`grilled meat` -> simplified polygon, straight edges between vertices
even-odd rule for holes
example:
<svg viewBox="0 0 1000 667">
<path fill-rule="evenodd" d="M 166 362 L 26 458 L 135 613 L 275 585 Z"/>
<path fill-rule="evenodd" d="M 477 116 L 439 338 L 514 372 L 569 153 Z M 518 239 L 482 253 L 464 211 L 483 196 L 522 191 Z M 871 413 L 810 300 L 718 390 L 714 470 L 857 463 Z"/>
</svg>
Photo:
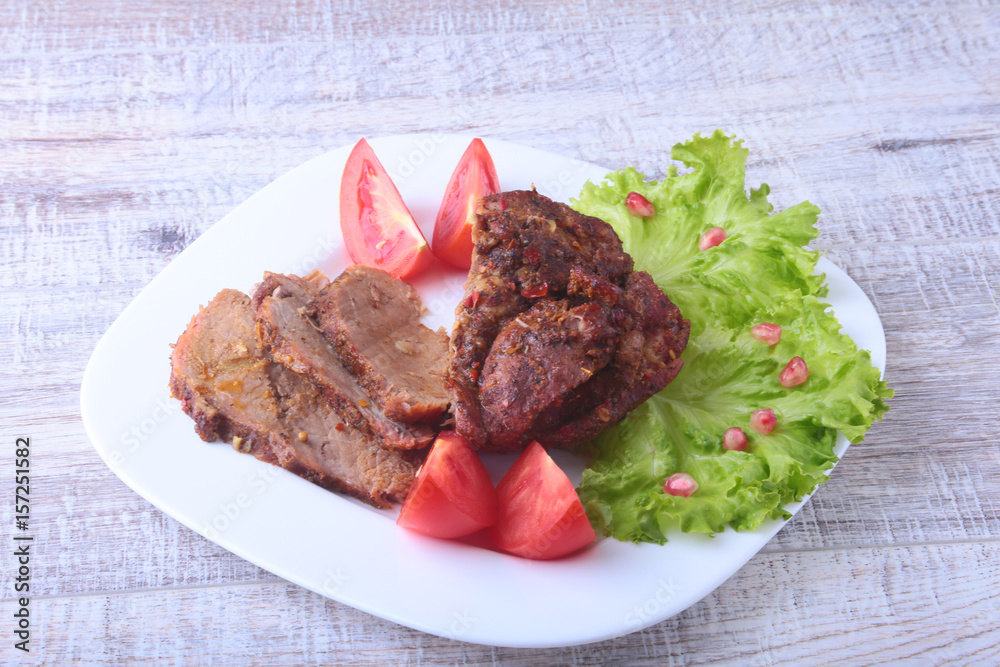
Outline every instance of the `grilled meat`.
<svg viewBox="0 0 1000 667">
<path fill-rule="evenodd" d="M 645 272 L 634 272 L 632 262 L 612 228 L 606 222 L 576 212 L 531 191 L 514 191 L 483 197 L 473 230 L 474 254 L 463 301 L 458 307 L 451 341 L 449 379 L 457 430 L 479 447 L 506 451 L 534 439 L 551 446 L 573 446 L 599 434 L 668 383 L 681 368 L 680 355 L 687 343 L 690 325 Z"/>
<path fill-rule="evenodd" d="M 420 453 L 389 450 L 370 442 L 361 432 L 345 423 L 307 379 L 274 362 L 258 342 L 251 299 L 236 290 L 223 290 L 193 318 L 173 349 L 170 385 L 173 396 L 181 400 L 184 411 L 194 419 L 199 436 L 205 441 L 224 440 L 264 461 L 276 464 L 323 487 L 347 493 L 379 508 L 404 499 L 423 457 Z"/>
<path fill-rule="evenodd" d="M 630 273 L 612 316 L 619 324 L 620 337 L 614 359 L 588 382 L 576 388 L 572 395 L 540 417 L 526 436 L 528 440 L 535 439 L 550 446 L 570 447 L 591 439 L 613 425 L 675 378 L 682 365 L 681 353 L 686 346 L 689 334 L 689 322 L 683 319 L 678 309 L 656 285 L 648 273 L 642 271 Z"/>
<path fill-rule="evenodd" d="M 543 299 L 527 311 L 511 320 L 496 338 L 485 361 L 480 384 L 480 395 L 484 425 L 494 445 L 509 446 L 517 444 L 542 412 L 558 408 L 572 392 L 610 362 L 618 346 L 617 332 L 610 320 L 611 310 L 597 302 L 588 302 L 571 308 L 567 300 Z"/>
<path fill-rule="evenodd" d="M 405 422 L 435 423 L 440 420 L 449 403 L 446 381 L 448 366 L 448 337 L 443 331 L 434 332 L 420 323 L 424 308 L 416 291 L 405 282 L 393 279 L 386 271 L 359 265 L 350 267 L 310 302 L 310 313 L 344 364 L 389 419 Z"/>
<path fill-rule="evenodd" d="M 413 449 L 427 447 L 433 440 L 436 431 L 428 424 L 406 424 L 390 419 L 365 391 L 308 314 L 310 303 L 329 282 L 318 271 L 304 278 L 266 272 L 263 282 L 256 289 L 253 297 L 258 333 L 267 351 L 281 364 L 311 380 L 345 422 L 382 445 L 397 449 Z M 353 312 L 352 317 L 365 318 L 365 313 Z M 406 358 L 398 349 L 397 357 Z"/>
</svg>

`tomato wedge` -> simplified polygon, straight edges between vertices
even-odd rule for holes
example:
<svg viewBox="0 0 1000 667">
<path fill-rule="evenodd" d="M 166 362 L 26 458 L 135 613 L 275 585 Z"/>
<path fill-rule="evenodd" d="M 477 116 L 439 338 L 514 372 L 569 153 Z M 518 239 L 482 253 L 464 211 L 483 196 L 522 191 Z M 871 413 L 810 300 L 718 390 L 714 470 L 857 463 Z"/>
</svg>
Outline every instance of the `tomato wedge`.
<svg viewBox="0 0 1000 667">
<path fill-rule="evenodd" d="M 477 455 L 464 437 L 453 431 L 446 431 L 438 435 L 403 504 L 397 525 L 434 537 L 449 538 L 465 536 L 492 525 L 497 519 L 496 494 L 488 473 Z"/>
<path fill-rule="evenodd" d="M 522 557 L 539 560 L 555 559 L 570 554 L 595 541 L 596 536 L 572 483 L 539 443 L 533 442 L 525 450 L 500 481 L 496 489 L 499 512 L 497 522 L 490 531 L 495 543 L 500 549 Z"/>
<path fill-rule="evenodd" d="M 481 139 L 475 138 L 469 145 L 452 174 L 436 218 L 433 236 L 432 249 L 435 256 L 453 266 L 466 270 L 470 268 L 473 248 L 472 229 L 479 199 L 485 195 L 497 193 L 500 189 L 498 176 L 490 154 Z"/>
<path fill-rule="evenodd" d="M 344 241 L 351 258 L 355 263 L 383 269 L 396 278 L 408 278 L 418 274 L 428 267 L 433 258 L 427 243 L 391 179 L 366 140 L 362 138 L 354 147 L 346 163 L 341 181 L 340 196 L 340 222 Z"/>
</svg>

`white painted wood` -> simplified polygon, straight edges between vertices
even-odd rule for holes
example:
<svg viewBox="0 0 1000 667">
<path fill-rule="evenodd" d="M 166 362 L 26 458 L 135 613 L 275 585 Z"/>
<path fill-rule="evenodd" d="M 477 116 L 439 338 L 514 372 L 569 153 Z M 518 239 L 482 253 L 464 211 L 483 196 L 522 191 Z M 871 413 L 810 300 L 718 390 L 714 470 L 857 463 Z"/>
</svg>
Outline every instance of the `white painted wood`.
<svg viewBox="0 0 1000 667">
<path fill-rule="evenodd" d="M 116 661 L 290 665 L 313 664 L 407 664 L 646 665 L 718 663 L 784 665 L 877 664 L 910 659 L 917 664 L 995 665 L 1000 658 L 995 619 L 1000 610 L 993 586 L 1000 577 L 1000 545 L 992 544 L 948 544 L 761 554 L 715 592 L 681 614 L 646 631 L 587 646 L 537 650 L 485 647 L 461 642 L 461 624 L 454 640 L 434 637 L 365 614 L 280 580 L 208 587 L 176 587 L 109 594 L 100 590 L 89 595 L 47 597 L 35 601 L 42 626 L 38 639 L 42 655 L 58 647 L 63 660 L 94 661 L 99 655 Z M 655 608 L 658 583 L 651 582 L 649 609 Z M 665 584 L 683 586 L 683 573 Z M 632 612 L 640 624 L 645 607 Z"/>
<path fill-rule="evenodd" d="M 32 523 L 41 554 L 35 561 L 37 659 L 45 663 L 382 664 L 872 664 L 998 664 L 1000 520 L 1000 203 L 1000 8 L 978 4 L 821 2 L 563 3 L 539 0 L 514 8 L 457 1 L 331 4 L 312 1 L 265 3 L 86 2 L 49 4 L 12 0 L 0 7 L 0 416 L 5 438 L 27 433 L 35 439 Z M 599 645 L 538 652 L 476 647 L 401 628 L 289 585 L 181 527 L 126 488 L 95 455 L 79 420 L 78 391 L 84 365 L 98 339 L 134 295 L 187 244 L 258 188 L 304 160 L 359 137 L 415 131 L 461 131 L 508 139 L 607 165 L 635 164 L 652 176 L 663 173 L 672 143 L 718 126 L 740 135 L 751 150 L 748 186 L 768 181 L 779 208 L 808 198 L 824 208 L 818 246 L 849 272 L 875 302 L 886 328 L 893 411 L 839 465 L 832 479 L 762 553 L 723 587 L 687 612 L 650 629 Z M 0 559 L 3 618 L 13 609 L 10 556 Z M 0 466 L 2 497 L 13 491 L 8 467 Z M 5 639 L 0 661 L 14 655 Z"/>
</svg>

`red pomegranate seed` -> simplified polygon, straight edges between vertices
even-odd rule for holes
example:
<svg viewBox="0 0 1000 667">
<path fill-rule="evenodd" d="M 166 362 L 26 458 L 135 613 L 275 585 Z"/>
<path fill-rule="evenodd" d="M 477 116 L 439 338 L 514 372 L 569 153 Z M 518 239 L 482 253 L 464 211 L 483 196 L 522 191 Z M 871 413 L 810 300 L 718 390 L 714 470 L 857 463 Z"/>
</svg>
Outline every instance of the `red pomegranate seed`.
<svg viewBox="0 0 1000 667">
<path fill-rule="evenodd" d="M 724 432 L 723 441 L 723 446 L 725 450 L 740 451 L 745 450 L 747 443 L 747 439 L 742 429 L 738 427 L 731 427 Z"/>
<path fill-rule="evenodd" d="M 775 345 L 780 341 L 782 330 L 781 326 L 765 322 L 756 325 L 751 328 L 751 336 L 756 340 L 767 343 L 769 345 Z"/>
<path fill-rule="evenodd" d="M 641 194 L 633 191 L 628 194 L 626 198 L 626 205 L 629 212 L 633 215 L 640 217 L 648 217 L 655 214 L 655 206 Z"/>
<path fill-rule="evenodd" d="M 685 473 L 675 473 L 668 478 L 664 485 L 664 492 L 670 495 L 684 497 L 689 497 L 697 490 L 698 486 L 697 482 L 689 475 Z"/>
<path fill-rule="evenodd" d="M 773 431 L 777 422 L 774 412 L 770 409 L 761 409 L 753 412 L 750 421 L 750 427 L 759 433 L 765 435 Z"/>
<path fill-rule="evenodd" d="M 698 247 L 700 251 L 704 251 L 721 244 L 726 238 L 726 233 L 724 229 L 720 227 L 712 227 L 705 232 L 700 238 Z"/>
<path fill-rule="evenodd" d="M 778 425 L 778 418 L 774 416 L 774 410 L 768 408 L 764 410 L 754 410 L 750 417 L 750 427 L 762 435 L 766 435 L 775 429 L 773 428 Z"/>
<path fill-rule="evenodd" d="M 801 357 L 795 356 L 788 363 L 779 376 L 779 381 L 782 386 L 787 388 L 797 386 L 806 382 L 808 378 L 808 369 L 806 363 Z"/>
</svg>

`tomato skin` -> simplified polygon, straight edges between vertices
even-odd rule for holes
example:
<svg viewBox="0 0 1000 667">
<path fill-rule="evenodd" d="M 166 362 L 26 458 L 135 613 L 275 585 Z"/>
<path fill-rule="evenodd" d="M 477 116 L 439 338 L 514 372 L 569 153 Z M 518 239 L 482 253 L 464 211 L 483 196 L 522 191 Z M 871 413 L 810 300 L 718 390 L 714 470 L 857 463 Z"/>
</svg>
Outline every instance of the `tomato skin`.
<svg viewBox="0 0 1000 667">
<path fill-rule="evenodd" d="M 446 431 L 438 435 L 407 496 L 397 521 L 397 525 L 432 537 L 451 538 L 469 535 L 494 524 L 497 517 L 496 494 L 489 476 L 478 456 L 464 437 L 453 431 Z"/>
<path fill-rule="evenodd" d="M 500 549 L 522 557 L 539 560 L 555 559 L 572 553 L 594 542 L 596 535 L 586 515 L 573 485 L 540 444 L 534 442 L 529 445 L 504 476 L 496 488 L 499 511 L 497 522 L 490 531 L 495 543 Z"/>
<path fill-rule="evenodd" d="M 417 275 L 427 268 L 434 258 L 428 245 L 390 177 L 366 140 L 362 138 L 354 147 L 345 165 L 340 188 L 340 226 L 348 253 L 355 263 L 387 270 L 394 278 L 409 278 Z"/>
<path fill-rule="evenodd" d="M 451 176 L 436 218 L 432 240 L 432 249 L 435 256 L 454 267 L 466 270 L 470 269 L 473 249 L 472 231 L 479 199 L 486 195 L 500 192 L 499 179 L 492 159 L 482 139 L 476 138 L 470 143 Z"/>
</svg>

